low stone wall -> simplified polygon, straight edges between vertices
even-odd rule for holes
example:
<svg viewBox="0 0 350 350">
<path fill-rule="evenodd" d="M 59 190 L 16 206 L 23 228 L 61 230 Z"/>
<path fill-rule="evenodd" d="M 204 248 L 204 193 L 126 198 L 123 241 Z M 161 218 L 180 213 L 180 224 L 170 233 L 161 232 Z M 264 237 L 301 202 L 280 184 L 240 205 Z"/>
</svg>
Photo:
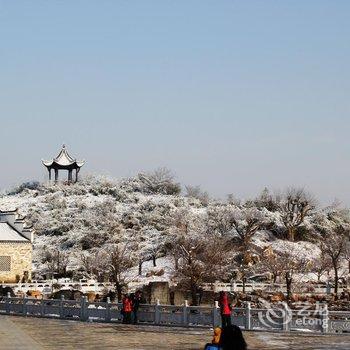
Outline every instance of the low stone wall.
<svg viewBox="0 0 350 350">
<path fill-rule="evenodd" d="M 254 330 L 295 331 L 306 331 L 316 333 L 350 333 L 350 312 L 338 312 L 328 311 L 326 305 L 317 310 L 292 310 L 287 308 L 278 310 L 266 309 L 253 309 L 248 302 L 244 308 L 235 308 L 231 315 L 231 322 L 246 330 Z M 121 303 L 99 302 L 89 302 L 85 296 L 79 301 L 47 299 L 40 300 L 36 299 L 3 297 L 0 301 L 0 314 L 56 318 L 85 321 L 110 322 L 122 322 Z M 146 324 L 189 327 L 215 327 L 221 325 L 220 310 L 217 306 L 211 307 L 191 307 L 186 304 L 182 306 L 151 304 L 141 304 L 138 314 L 140 324 Z"/>
<path fill-rule="evenodd" d="M 25 271 L 29 272 L 28 273 L 28 278 L 31 278 L 32 262 L 32 244 L 29 242 L 0 242 L 0 256 L 4 259 L 8 257 L 10 260 L 10 271 L 5 271 L 0 265 L 0 283 L 17 283 L 18 279 L 23 277 Z"/>
<path fill-rule="evenodd" d="M 142 291 L 145 299 L 150 304 L 155 304 L 158 299 L 160 303 L 165 304 L 170 304 L 170 294 L 169 283 L 167 282 L 152 282 L 147 285 L 143 287 Z"/>
</svg>

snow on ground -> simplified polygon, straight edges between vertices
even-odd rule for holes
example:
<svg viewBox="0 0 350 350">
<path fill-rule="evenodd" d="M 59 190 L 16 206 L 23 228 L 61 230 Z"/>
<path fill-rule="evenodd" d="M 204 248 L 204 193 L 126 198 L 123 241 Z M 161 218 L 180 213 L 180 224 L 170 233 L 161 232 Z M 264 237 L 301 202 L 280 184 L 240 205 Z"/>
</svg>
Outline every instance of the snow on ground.
<svg viewBox="0 0 350 350">
<path fill-rule="evenodd" d="M 19 209 L 20 214 L 26 215 L 29 222 L 33 224 L 36 232 L 34 246 L 34 262 L 37 270 L 45 269 L 45 264 L 42 259 L 45 252 L 52 250 L 68 252 L 71 266 L 78 266 L 80 253 L 123 239 L 121 232 L 126 229 L 131 236 L 141 232 L 147 232 L 138 243 L 138 250 L 152 251 L 152 245 L 165 243 L 169 236 L 170 218 L 175 211 L 184 209 L 192 215 L 205 220 L 211 210 L 225 210 L 225 207 L 236 208 L 234 204 L 229 204 L 213 200 L 204 205 L 199 199 L 187 197 L 176 193 L 160 193 L 154 190 L 155 183 L 147 184 L 142 180 L 145 176 L 127 179 L 115 180 L 104 177 L 87 177 L 75 184 L 40 184 L 22 187 L 15 190 L 10 194 L 0 194 L 0 210 L 8 210 Z M 320 253 L 319 248 L 311 242 L 303 241 L 293 243 L 279 238 L 270 231 L 261 230 L 254 236 L 253 241 L 257 246 L 264 248 L 271 246 L 275 252 L 289 252 L 293 254 L 302 254 L 306 260 L 314 260 Z M 170 257 L 157 258 L 157 267 L 153 268 L 151 260 L 144 262 L 142 276 L 138 276 L 138 266 L 132 268 L 128 277 L 136 282 L 140 282 L 152 280 L 163 281 L 169 280 L 172 274 L 173 262 Z M 263 207 L 261 211 L 265 216 L 278 230 L 281 226 L 281 214 L 276 211 L 272 212 Z M 302 277 L 306 279 L 316 279 L 315 274 L 309 274 Z M 307 226 L 312 225 L 307 219 Z M 162 268 L 165 274 L 159 273 Z"/>
<path fill-rule="evenodd" d="M 152 261 L 147 261 L 143 263 L 142 270 L 142 274 L 140 277 L 138 274 L 138 266 L 134 266 L 134 267 L 130 269 L 127 275 L 127 280 L 132 282 L 132 284 L 139 285 L 145 285 L 151 282 L 157 281 L 158 282 L 165 282 L 170 280 L 172 275 L 174 271 L 174 266 L 173 259 L 167 257 L 163 257 L 156 260 L 156 267 L 154 267 Z"/>
<path fill-rule="evenodd" d="M 292 256 L 299 257 L 303 257 L 303 259 L 312 261 L 316 257 L 320 256 L 320 249 L 314 244 L 310 242 L 305 241 L 291 242 L 285 240 L 277 239 L 270 243 L 274 251 L 282 252 L 286 251 L 290 252 Z"/>
</svg>

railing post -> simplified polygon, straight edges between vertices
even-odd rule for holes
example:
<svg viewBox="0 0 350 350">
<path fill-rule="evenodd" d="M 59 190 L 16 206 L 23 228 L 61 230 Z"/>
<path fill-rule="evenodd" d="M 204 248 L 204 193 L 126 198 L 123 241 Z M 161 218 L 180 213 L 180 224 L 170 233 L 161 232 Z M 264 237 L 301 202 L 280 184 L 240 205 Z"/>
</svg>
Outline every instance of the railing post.
<svg viewBox="0 0 350 350">
<path fill-rule="evenodd" d="M 245 330 L 251 330 L 251 303 L 249 302 L 246 303 L 245 314 Z"/>
<path fill-rule="evenodd" d="M 110 297 L 107 297 L 106 304 L 106 309 L 105 320 L 106 322 L 110 322 L 111 321 L 110 306 Z"/>
<path fill-rule="evenodd" d="M 80 320 L 82 321 L 86 321 L 87 319 L 87 298 L 86 296 L 82 296 L 81 300 L 80 309 Z"/>
<path fill-rule="evenodd" d="M 292 315 L 292 311 L 286 303 L 283 303 L 284 310 L 282 318 L 282 330 L 286 332 L 289 332 L 291 329 Z"/>
<path fill-rule="evenodd" d="M 213 328 L 221 326 L 220 325 L 220 320 L 221 322 L 218 311 L 219 307 L 219 303 L 216 300 L 212 311 L 213 312 L 212 319 Z"/>
<path fill-rule="evenodd" d="M 23 294 L 22 303 L 22 315 L 26 316 L 27 312 L 26 307 L 26 300 L 24 295 Z"/>
<path fill-rule="evenodd" d="M 184 301 L 183 312 L 183 326 L 187 327 L 188 325 L 188 300 L 186 300 Z"/>
<path fill-rule="evenodd" d="M 154 321 L 156 325 L 160 324 L 161 318 L 161 314 L 160 303 L 159 299 L 157 299 L 155 307 L 155 317 Z"/>
<path fill-rule="evenodd" d="M 10 301 L 11 295 L 9 291 L 7 294 L 7 297 L 5 299 L 5 305 L 6 313 L 9 314 L 10 312 Z"/>
<path fill-rule="evenodd" d="M 87 296 L 82 297 L 84 298 L 84 320 L 89 321 L 90 317 L 89 319 L 89 310 L 88 312 L 89 301 Z"/>
<path fill-rule="evenodd" d="M 61 297 L 59 307 L 60 318 L 64 318 L 64 303 L 63 305 L 64 299 L 64 295 L 61 295 Z"/>
<path fill-rule="evenodd" d="M 44 297 L 42 294 L 41 307 L 41 316 L 44 317 L 45 315 L 45 306 Z"/>
<path fill-rule="evenodd" d="M 323 310 L 319 312 L 321 312 L 320 318 L 321 320 L 321 329 L 322 333 L 328 333 L 329 329 L 329 317 L 328 304 L 325 304 Z"/>
</svg>

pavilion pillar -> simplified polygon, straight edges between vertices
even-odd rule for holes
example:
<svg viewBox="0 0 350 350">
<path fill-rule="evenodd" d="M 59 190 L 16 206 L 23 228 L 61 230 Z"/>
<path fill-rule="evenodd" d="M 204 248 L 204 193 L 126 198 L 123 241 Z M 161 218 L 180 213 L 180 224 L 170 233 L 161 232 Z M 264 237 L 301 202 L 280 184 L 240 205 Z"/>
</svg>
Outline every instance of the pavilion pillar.
<svg viewBox="0 0 350 350">
<path fill-rule="evenodd" d="M 78 174 L 80 169 L 78 168 L 77 167 L 76 172 L 75 176 L 76 174 L 75 178 L 75 182 L 79 181 L 78 180 Z"/>
<path fill-rule="evenodd" d="M 71 182 L 72 182 L 72 169 L 68 170 L 68 181 Z"/>
<path fill-rule="evenodd" d="M 59 181 L 58 180 L 58 169 L 55 169 L 55 182 Z"/>
</svg>

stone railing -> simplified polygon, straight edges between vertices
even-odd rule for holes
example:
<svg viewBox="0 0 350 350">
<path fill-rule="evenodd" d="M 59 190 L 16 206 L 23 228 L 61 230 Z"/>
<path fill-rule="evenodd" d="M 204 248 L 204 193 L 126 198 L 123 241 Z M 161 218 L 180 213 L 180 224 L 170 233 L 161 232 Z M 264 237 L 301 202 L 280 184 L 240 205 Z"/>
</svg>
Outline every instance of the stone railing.
<svg viewBox="0 0 350 350">
<path fill-rule="evenodd" d="M 26 293 L 29 291 L 38 291 L 44 294 L 51 294 L 53 291 L 55 285 L 59 285 L 61 287 L 58 289 L 77 289 L 84 293 L 90 292 L 99 293 L 103 293 L 106 289 L 109 290 L 114 289 L 114 284 L 107 282 L 98 283 L 80 282 L 55 282 L 48 280 L 40 282 L 20 283 L 15 283 L 11 284 L 5 283 L 1 285 L 5 287 L 8 286 L 12 288 L 15 293 L 21 292 Z"/>
<path fill-rule="evenodd" d="M 248 302 L 245 308 L 235 308 L 232 313 L 232 322 L 246 330 L 263 330 L 286 331 L 297 330 L 327 333 L 350 333 L 350 312 L 329 312 L 326 305 L 318 310 L 308 310 L 268 309 L 252 309 Z M 85 296 L 79 301 L 47 299 L 12 298 L 8 296 L 0 299 L 0 314 L 44 317 L 95 322 L 122 322 L 121 303 L 101 302 L 89 302 Z M 158 304 L 153 305 L 147 304 L 141 305 L 138 314 L 139 324 L 146 324 L 189 327 L 214 327 L 221 324 L 219 307 L 200 307 L 188 306 L 186 301 L 183 306 L 162 305 Z"/>
<path fill-rule="evenodd" d="M 334 292 L 334 288 L 331 284 L 317 283 L 303 283 L 305 284 L 293 286 L 294 291 L 298 293 L 330 294 L 330 293 Z M 247 282 L 245 285 L 245 292 L 251 292 L 257 290 L 261 290 L 269 292 L 287 292 L 286 284 L 282 283 L 274 283 L 252 282 Z M 215 283 L 205 283 L 203 286 L 204 290 L 209 291 L 217 292 L 221 291 L 232 292 L 243 292 L 243 283 L 239 282 L 227 283 L 223 283 L 217 282 Z M 340 285 L 337 292 L 341 292 L 347 289 L 347 287 Z"/>
<path fill-rule="evenodd" d="M 12 287 L 15 293 L 21 292 L 24 293 L 31 290 L 39 291 L 44 294 L 51 294 L 53 291 L 53 287 L 55 284 L 59 284 L 61 288 L 59 289 L 77 289 L 84 293 L 91 292 L 102 294 L 106 290 L 114 290 L 114 285 L 109 282 L 94 283 L 84 282 L 77 282 L 73 281 L 69 282 L 55 282 L 48 280 L 46 281 L 26 283 L 3 284 L 1 285 Z M 294 286 L 294 292 L 299 293 L 329 294 L 334 292 L 334 288 L 331 284 L 317 283 L 305 283 L 299 286 Z M 245 285 L 245 292 L 251 292 L 257 290 L 261 290 L 269 292 L 286 292 L 286 285 L 282 283 L 278 283 L 248 282 Z M 225 283 L 217 282 L 215 283 L 205 283 L 203 286 L 204 290 L 216 292 L 222 291 L 233 292 L 243 292 L 243 285 L 241 282 Z M 130 290 L 134 290 L 143 286 L 140 283 L 130 282 L 129 285 Z M 338 291 L 341 292 L 345 290 L 346 286 L 339 285 Z"/>
</svg>

